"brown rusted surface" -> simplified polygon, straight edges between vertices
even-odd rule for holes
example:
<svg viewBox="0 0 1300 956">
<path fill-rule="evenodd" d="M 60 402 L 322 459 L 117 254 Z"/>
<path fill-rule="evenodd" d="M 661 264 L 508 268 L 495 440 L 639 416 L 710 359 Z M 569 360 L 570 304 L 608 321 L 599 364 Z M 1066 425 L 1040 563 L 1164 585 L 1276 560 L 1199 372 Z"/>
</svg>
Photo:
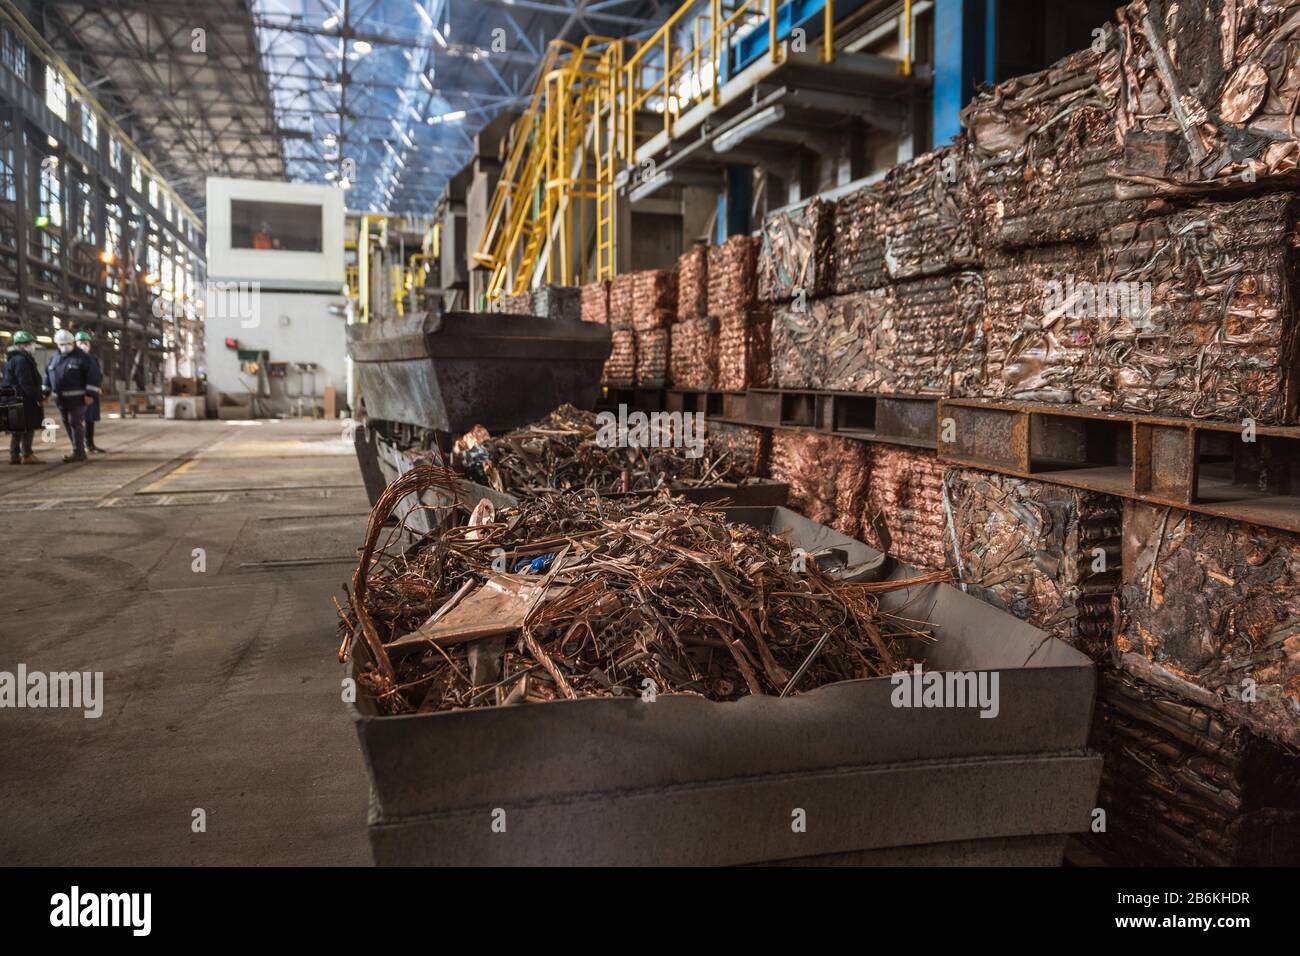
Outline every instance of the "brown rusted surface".
<svg viewBox="0 0 1300 956">
<path fill-rule="evenodd" d="M 610 280 L 599 280 L 581 287 L 581 320 L 605 325 L 609 324 L 609 311 Z"/>
<path fill-rule="evenodd" d="M 667 381 L 668 363 L 672 328 L 665 327 L 635 332 L 635 382 L 638 387 L 663 387 Z"/>
<path fill-rule="evenodd" d="M 790 484 L 788 505 L 812 520 L 832 527 L 848 536 L 855 536 L 860 529 L 861 512 L 860 505 L 867 486 L 869 454 L 867 444 L 812 432 L 777 429 L 772 434 L 771 459 L 771 478 Z"/>
<path fill-rule="evenodd" d="M 1113 630 L 1112 600 L 1120 582 L 1122 499 L 964 468 L 949 468 L 944 479 L 943 511 L 946 524 L 943 541 L 947 565 L 961 589 L 1048 631 L 1098 660 L 1109 652 Z"/>
<path fill-rule="evenodd" d="M 767 301 L 783 302 L 795 297 L 810 299 L 825 296 L 834 290 L 834 261 L 831 253 L 835 208 L 833 203 L 818 197 L 799 206 L 775 213 L 765 220 L 757 265 L 759 298 Z"/>
<path fill-rule="evenodd" d="M 698 243 L 677 260 L 677 279 L 678 293 L 676 314 L 678 322 L 701 319 L 707 315 L 708 278 L 708 247 Z"/>
<path fill-rule="evenodd" d="M 680 320 L 672 327 L 669 376 L 673 387 L 689 389 L 711 390 L 717 387 L 719 353 L 719 324 L 715 318 L 706 317 L 697 319 Z"/>
<path fill-rule="evenodd" d="M 636 273 L 624 273 L 611 280 L 609 299 L 609 324 L 612 330 L 631 330 L 633 326 L 633 297 Z"/>
<path fill-rule="evenodd" d="M 600 384 L 616 387 L 633 387 L 635 380 L 636 354 L 635 333 L 629 329 L 611 331 L 611 353 L 605 364 Z"/>
<path fill-rule="evenodd" d="M 1117 641 L 1120 652 L 1130 652 L 1214 695 L 1216 705 L 1234 721 L 1269 739 L 1300 747 L 1300 536 L 1174 509 L 1127 501 L 1124 516 L 1124 584 L 1121 594 L 1122 629 Z"/>
</svg>

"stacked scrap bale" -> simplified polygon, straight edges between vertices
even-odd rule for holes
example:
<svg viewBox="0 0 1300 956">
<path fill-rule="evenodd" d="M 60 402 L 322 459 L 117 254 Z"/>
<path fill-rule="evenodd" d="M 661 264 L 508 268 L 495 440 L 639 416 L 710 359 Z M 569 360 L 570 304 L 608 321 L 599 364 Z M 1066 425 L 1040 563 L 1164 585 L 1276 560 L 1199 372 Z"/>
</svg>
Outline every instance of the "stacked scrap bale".
<svg viewBox="0 0 1300 956">
<path fill-rule="evenodd" d="M 679 257 L 677 265 L 677 321 L 681 322 L 701 319 L 708 314 L 708 246 L 698 244 Z"/>
<path fill-rule="evenodd" d="M 906 164 L 892 168 L 879 186 L 880 208 L 874 226 L 880 233 L 885 267 L 889 278 L 895 282 L 926 276 L 935 276 L 977 265 L 980 259 L 976 238 L 977 228 L 966 202 L 968 172 L 962 162 L 966 142 L 959 139 L 957 143 L 925 154 Z"/>
<path fill-rule="evenodd" d="M 504 295 L 499 297 L 492 303 L 490 311 L 500 314 L 523 315 L 533 315 L 531 291 L 526 290 L 512 295 Z"/>
<path fill-rule="evenodd" d="M 581 286 L 581 320 L 604 325 L 608 325 L 610 321 L 610 280 L 600 280 Z"/>
<path fill-rule="evenodd" d="M 554 285 L 542 285 L 532 291 L 531 315 L 551 320 L 578 321 L 582 318 L 582 290 L 578 287 L 573 287 Z"/>
<path fill-rule="evenodd" d="M 707 265 L 708 314 L 719 319 L 718 389 L 731 391 L 742 390 L 765 384 L 770 374 L 771 312 L 757 297 L 756 257 L 757 243 L 750 236 L 733 236 L 721 245 L 709 248 Z"/>
<path fill-rule="evenodd" d="M 626 273 L 618 276 L 611 280 L 608 306 L 609 324 L 612 330 L 631 330 L 633 326 L 633 294 L 636 280 L 634 273 Z"/>
<path fill-rule="evenodd" d="M 1106 814 L 1104 830 L 1087 834 L 1086 843 L 1107 861 L 1115 864 L 1208 865 L 1294 865 L 1300 861 L 1300 758 L 1236 727 L 1192 688 L 1161 677 L 1155 682 L 1140 679 L 1114 667 L 1101 672 L 1091 745 L 1105 755 L 1098 805 Z"/>
<path fill-rule="evenodd" d="M 769 429 L 709 421 L 706 430 L 706 441 L 711 457 L 717 457 L 724 453 L 729 454 L 738 467 L 755 476 L 765 476 L 770 472 L 773 434 Z"/>
<path fill-rule="evenodd" d="M 630 388 L 635 385 L 636 353 L 635 333 L 629 329 L 611 331 L 611 351 L 602 371 L 601 384 L 609 387 Z"/>
<path fill-rule="evenodd" d="M 942 537 L 947 566 L 953 573 L 955 583 L 966 591 L 1060 638 L 1099 660 L 1109 652 L 1113 627 L 1112 601 L 1119 584 L 1121 564 L 1120 545 L 1122 503 L 1112 496 L 960 468 L 948 468 L 944 476 L 943 510 L 946 526 Z"/>
<path fill-rule="evenodd" d="M 703 317 L 698 319 L 680 320 L 673 326 L 670 347 L 669 377 L 673 386 L 680 389 L 709 391 L 717 389 L 718 373 L 719 323 L 714 317 Z"/>
<path fill-rule="evenodd" d="M 1279 744 L 1300 748 L 1300 536 L 1216 518 L 1129 501 L 1124 512 L 1124 581 L 1120 602 L 1122 621 L 1116 645 L 1128 666 L 1136 668 L 1147 662 L 1211 694 L 1215 705 L 1235 723 Z"/>
<path fill-rule="evenodd" d="M 889 279 L 885 264 L 884 238 L 878 226 L 881 216 L 881 193 L 878 186 L 867 186 L 838 200 L 833 225 L 833 270 L 835 292 L 841 294 L 884 286 Z"/>
<path fill-rule="evenodd" d="M 863 443 L 812 432 L 777 429 L 773 432 L 771 443 L 771 478 L 789 484 L 789 506 L 816 522 L 825 524 L 850 537 L 859 536 L 861 515 L 858 504 L 866 490 L 869 466 L 867 446 Z"/>
<path fill-rule="evenodd" d="M 667 385 L 671 330 L 670 326 L 635 332 L 635 382 L 637 387 L 650 388 L 661 388 Z"/>
<path fill-rule="evenodd" d="M 636 366 L 635 377 L 637 386 L 651 388 L 663 387 L 667 384 L 671 326 L 676 317 L 677 301 L 677 286 L 675 273 L 661 270 L 644 270 L 631 274 L 631 319 L 635 337 Z"/>
<path fill-rule="evenodd" d="M 936 452 L 881 443 L 869 443 L 868 447 L 869 479 L 865 495 L 857 504 L 857 525 L 864 541 L 916 568 L 939 569 L 944 567 L 943 542 L 944 522 L 942 505 L 944 466 L 938 462 Z M 878 529 L 880 522 L 884 525 L 889 540 L 883 539 Z"/>
<path fill-rule="evenodd" d="M 764 222 L 757 264 L 759 299 L 771 302 L 785 302 L 793 298 L 810 299 L 826 296 L 834 291 L 834 262 L 832 252 L 835 205 L 819 197 L 798 206 L 772 214 Z"/>
</svg>

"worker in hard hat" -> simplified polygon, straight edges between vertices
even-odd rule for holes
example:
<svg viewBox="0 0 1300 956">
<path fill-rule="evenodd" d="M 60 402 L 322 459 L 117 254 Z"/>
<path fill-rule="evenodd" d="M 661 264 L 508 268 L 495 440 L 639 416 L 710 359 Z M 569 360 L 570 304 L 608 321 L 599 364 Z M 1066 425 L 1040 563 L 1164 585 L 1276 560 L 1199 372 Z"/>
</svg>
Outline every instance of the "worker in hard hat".
<svg viewBox="0 0 1300 956">
<path fill-rule="evenodd" d="M 64 328 L 56 332 L 54 339 L 59 352 L 50 359 L 46 369 L 46 383 L 50 393 L 54 396 L 73 447 L 72 454 L 63 457 L 64 462 L 86 461 L 84 425 L 86 409 L 94 403 L 94 395 L 99 394 L 101 382 L 97 363 L 92 362 L 85 353 L 76 348 L 73 335 Z"/>
<path fill-rule="evenodd" d="M 85 433 L 87 450 L 92 453 L 101 454 L 105 451 L 95 445 L 95 424 L 101 419 L 101 393 L 98 387 L 92 392 L 88 389 L 93 398 L 93 403 L 87 407 L 85 417 Z M 93 335 L 84 329 L 75 334 L 75 344 L 86 356 L 93 365 L 93 379 L 102 386 L 102 368 L 91 350 Z"/>
<path fill-rule="evenodd" d="M 21 330 L 15 334 L 7 351 L 3 372 L 3 385 L 13 388 L 23 400 L 24 429 L 10 432 L 10 464 L 39 464 L 32 447 L 34 432 L 43 418 L 42 398 L 43 394 L 40 372 L 36 361 L 31 352 L 35 338 L 29 331 Z"/>
</svg>

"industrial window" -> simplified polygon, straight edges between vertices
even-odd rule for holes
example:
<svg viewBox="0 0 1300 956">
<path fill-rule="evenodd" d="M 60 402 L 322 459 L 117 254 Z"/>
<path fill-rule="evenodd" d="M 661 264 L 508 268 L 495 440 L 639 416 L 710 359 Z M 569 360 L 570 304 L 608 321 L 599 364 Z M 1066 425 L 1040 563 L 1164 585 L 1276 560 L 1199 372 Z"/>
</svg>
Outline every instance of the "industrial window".
<svg viewBox="0 0 1300 956">
<path fill-rule="evenodd" d="M 322 252 L 322 207 L 318 205 L 231 200 L 231 249 L 246 249 Z"/>
<path fill-rule="evenodd" d="M 110 162 L 112 166 L 116 171 L 120 172 L 124 169 L 122 165 L 123 159 L 123 147 L 121 142 L 115 137 L 110 136 Z"/>
<path fill-rule="evenodd" d="M 10 201 L 16 201 L 16 186 L 12 158 L 12 146 L 4 145 L 0 150 L 0 198 Z"/>
<path fill-rule="evenodd" d="M 46 217 L 51 225 L 58 227 L 63 225 L 61 186 L 58 173 L 58 157 L 46 157 L 41 164 L 40 189 L 39 201 L 41 213 Z"/>
<path fill-rule="evenodd" d="M 141 169 L 137 159 L 132 158 L 131 181 L 131 189 L 138 195 L 143 189 L 143 182 Z"/>
<path fill-rule="evenodd" d="M 80 104 L 82 135 L 83 141 L 93 149 L 98 149 L 98 121 L 97 116 L 91 106 L 85 103 Z"/>
<path fill-rule="evenodd" d="M 27 49 L 10 28 L 4 27 L 0 33 L 0 59 L 20 80 L 27 82 Z"/>
<path fill-rule="evenodd" d="M 61 119 L 67 121 L 68 96 L 65 83 L 61 75 L 53 68 L 47 65 L 46 70 L 46 93 L 45 98 L 46 106 Z"/>
</svg>

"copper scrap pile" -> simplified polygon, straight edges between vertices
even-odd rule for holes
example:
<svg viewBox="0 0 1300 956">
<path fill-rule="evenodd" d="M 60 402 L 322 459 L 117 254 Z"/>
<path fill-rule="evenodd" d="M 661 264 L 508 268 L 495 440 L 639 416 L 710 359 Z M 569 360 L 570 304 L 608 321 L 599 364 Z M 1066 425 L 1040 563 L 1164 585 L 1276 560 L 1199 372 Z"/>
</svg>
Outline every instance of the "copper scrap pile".
<svg viewBox="0 0 1300 956">
<path fill-rule="evenodd" d="M 673 386 L 680 389 L 713 390 L 717 388 L 718 375 L 719 323 L 715 318 L 706 317 L 698 319 L 680 320 L 672 327 L 670 347 L 669 377 Z"/>
<path fill-rule="evenodd" d="M 610 308 L 609 304 L 610 294 L 610 280 L 598 280 L 581 287 L 580 313 L 582 321 L 591 322 L 604 325 L 609 325 Z"/>
<path fill-rule="evenodd" d="M 542 285 L 532 291 L 532 314 L 538 317 L 552 320 L 571 321 L 579 321 L 582 317 L 582 291 L 577 287 L 550 285 Z"/>
<path fill-rule="evenodd" d="M 643 270 L 631 274 L 631 315 L 633 328 L 639 333 L 664 328 L 672 324 L 676 317 L 677 305 L 677 279 L 673 272 L 661 270 Z"/>
<path fill-rule="evenodd" d="M 1105 754 L 1098 806 L 1108 807 L 1106 831 L 1086 834 L 1085 841 L 1108 862 L 1116 865 L 1157 864 L 1185 866 L 1284 865 L 1300 859 L 1300 809 L 1295 802 L 1295 782 L 1300 772 L 1300 758 L 1235 729 L 1215 709 L 1172 686 L 1157 686 L 1110 667 L 1099 675 L 1097 705 L 1091 746 Z"/>
<path fill-rule="evenodd" d="M 966 469 L 950 467 L 944 477 L 943 512 L 948 527 L 941 530 L 948 568 L 962 589 L 1046 631 L 1100 660 L 1108 653 L 1113 624 L 1111 603 L 1119 585 L 1122 502 L 1113 496 Z"/>
<path fill-rule="evenodd" d="M 738 235 L 727 239 L 723 244 L 709 247 L 707 257 L 708 314 L 716 316 L 725 324 L 738 321 L 752 310 L 757 300 L 756 256 L 757 246 L 753 237 Z"/>
<path fill-rule="evenodd" d="M 635 382 L 638 387 L 656 388 L 665 387 L 668 379 L 668 366 L 672 326 L 635 332 Z"/>
<path fill-rule="evenodd" d="M 708 246 L 698 244 L 679 257 L 677 264 L 677 309 L 676 316 L 678 322 L 703 319 L 708 313 Z"/>
<path fill-rule="evenodd" d="M 958 143 L 923 155 L 908 163 L 893 167 L 880 185 L 880 214 L 874 225 L 883 233 L 884 260 L 889 277 L 894 281 L 936 275 L 978 264 L 980 258 L 976 238 L 977 232 L 964 195 L 967 171 L 962 164 L 962 144 Z"/>
<path fill-rule="evenodd" d="M 601 384 L 612 387 L 631 388 L 635 383 L 636 352 L 635 334 L 631 329 L 611 331 L 611 351 L 602 371 Z"/>
<path fill-rule="evenodd" d="M 882 214 L 880 189 L 874 185 L 860 189 L 838 200 L 833 224 L 833 273 L 836 293 L 844 293 L 882 287 L 888 282 L 884 253 L 884 237 L 877 224 Z"/>
<path fill-rule="evenodd" d="M 711 427 L 704 437 L 673 433 L 681 424 L 667 416 L 647 416 L 645 435 L 636 434 L 630 422 L 625 442 L 602 433 L 602 419 L 595 413 L 563 405 L 539 421 L 492 438 L 480 427 L 459 439 L 452 453 L 452 466 L 473 481 L 508 493 L 534 495 L 553 490 L 590 490 L 606 493 L 741 482 L 757 476 L 748 457 L 711 443 Z M 690 458 L 690 441 L 701 439 L 703 454 Z"/>
<path fill-rule="evenodd" d="M 1117 646 L 1135 666 L 1135 655 L 1211 694 L 1220 710 L 1261 736 L 1300 748 L 1300 536 L 1138 502 L 1126 502 L 1124 514 L 1124 580 L 1120 600 L 1122 620 Z M 1253 701 L 1242 699 L 1245 678 L 1253 683 Z"/>
<path fill-rule="evenodd" d="M 942 505 L 942 487 L 945 468 L 938 460 L 935 451 L 881 443 L 869 443 L 869 476 L 866 495 L 858 517 L 862 540 L 912 566 L 919 568 L 940 568 L 944 566 L 943 548 L 944 520 Z M 884 525 L 883 535 L 876 525 Z"/>
<path fill-rule="evenodd" d="M 773 214 L 765 220 L 757 262 L 758 298 L 772 302 L 785 302 L 798 295 L 808 298 L 821 297 L 833 291 L 834 284 L 832 248 L 835 204 L 819 198 L 814 198 L 800 206 Z"/>
<path fill-rule="evenodd" d="M 612 330 L 620 331 L 633 329 L 633 297 L 635 282 L 635 273 L 627 273 L 616 276 L 610 283 L 608 306 L 609 324 Z"/>
<path fill-rule="evenodd" d="M 719 322 L 718 367 L 718 389 L 734 391 L 763 385 L 769 380 L 771 355 L 771 311 L 757 297 L 756 257 L 757 243 L 750 236 L 733 236 L 720 246 L 710 247 L 708 255 L 708 310 Z"/>
<path fill-rule="evenodd" d="M 895 639 L 919 634 L 913 625 L 880 612 L 877 595 L 903 584 L 838 582 L 812 562 L 796 562 L 790 544 L 767 531 L 727 522 L 721 513 L 667 498 L 620 502 L 573 494 L 544 496 L 493 514 L 480 504 L 469 522 L 423 540 L 419 549 L 391 554 L 378 547 L 388 516 L 404 493 L 452 480 L 449 472 L 424 464 L 391 484 L 373 511 L 350 606 L 341 613 L 345 653 L 361 644 L 370 663 L 358 679 L 385 714 L 428 712 L 577 698 L 686 693 L 724 702 L 750 695 L 790 695 L 840 681 L 889 675 L 905 664 Z"/>
</svg>

